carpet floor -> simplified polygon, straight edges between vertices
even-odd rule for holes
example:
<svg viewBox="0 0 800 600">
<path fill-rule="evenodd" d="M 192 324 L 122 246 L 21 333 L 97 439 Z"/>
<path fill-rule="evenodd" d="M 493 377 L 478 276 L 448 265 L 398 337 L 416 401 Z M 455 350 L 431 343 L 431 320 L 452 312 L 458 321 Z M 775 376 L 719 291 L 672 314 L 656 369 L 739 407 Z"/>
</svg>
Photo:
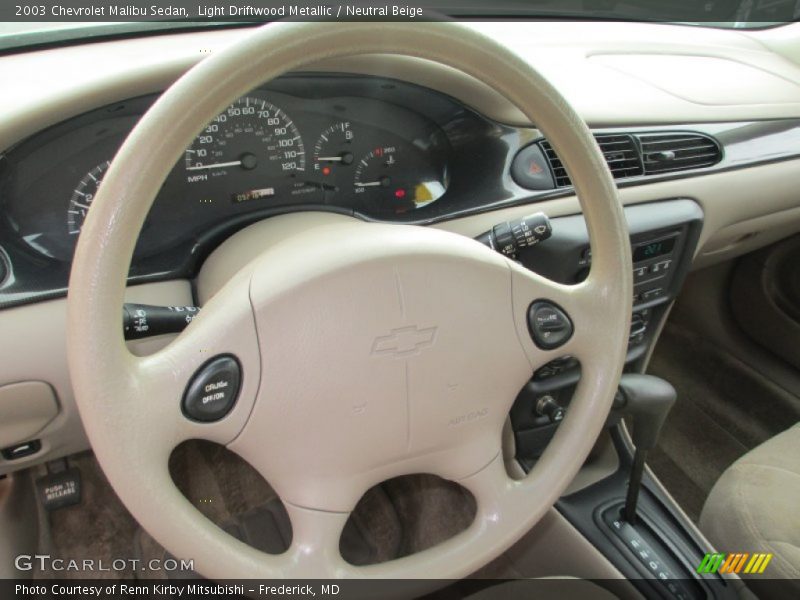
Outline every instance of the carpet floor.
<svg viewBox="0 0 800 600">
<path fill-rule="evenodd" d="M 714 484 L 727 467 L 746 452 L 800 420 L 797 398 L 724 350 L 705 341 L 702 337 L 678 324 L 670 322 L 664 329 L 651 360 L 649 372 L 672 382 L 678 393 L 678 399 L 666 422 L 657 447 L 650 455 L 648 464 L 691 518 L 697 522 L 705 500 Z"/>
</svg>

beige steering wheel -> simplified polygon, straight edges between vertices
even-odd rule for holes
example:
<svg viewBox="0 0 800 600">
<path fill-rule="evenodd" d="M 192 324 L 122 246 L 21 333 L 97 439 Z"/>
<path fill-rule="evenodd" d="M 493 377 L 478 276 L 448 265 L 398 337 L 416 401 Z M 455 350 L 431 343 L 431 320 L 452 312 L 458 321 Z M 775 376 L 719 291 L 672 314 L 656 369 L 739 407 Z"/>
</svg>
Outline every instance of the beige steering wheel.
<svg viewBox="0 0 800 600">
<path fill-rule="evenodd" d="M 266 25 L 192 69 L 161 96 L 132 132 L 117 155 L 94 202 L 77 247 L 69 289 L 68 348 L 71 376 L 82 419 L 96 456 L 117 494 L 140 524 L 176 556 L 193 560 L 197 571 L 208 578 L 409 577 L 461 578 L 487 563 L 525 534 L 559 498 L 583 463 L 603 427 L 624 362 L 632 299 L 630 247 L 623 215 L 608 168 L 586 125 L 549 83 L 509 50 L 465 27 L 449 23 L 304 23 Z M 265 238 L 263 252 L 231 278 L 205 305 L 199 317 L 167 348 L 147 357 L 134 357 L 126 348 L 119 319 L 126 278 L 138 232 L 162 183 L 199 131 L 238 97 L 274 77 L 324 58 L 364 54 L 399 54 L 431 60 L 462 71 L 491 86 L 533 120 L 551 142 L 568 169 L 586 217 L 593 250 L 591 275 L 582 284 L 567 286 L 544 279 L 470 239 L 430 228 L 366 223 L 347 217 L 312 215 L 294 234 L 273 245 Z M 469 529 L 424 552 L 380 564 L 356 568 L 339 554 L 339 537 L 351 510 L 367 488 L 392 477 L 424 471 L 463 484 L 477 499 L 477 515 Z M 183 497 L 169 476 L 167 461 L 174 446 L 187 439 L 207 439 L 227 446 L 256 468 L 280 495 L 292 520 L 293 542 L 282 555 L 266 555 L 222 532 Z M 580 359 L 583 374 L 566 417 L 543 456 L 525 479 L 513 480 L 505 473 L 500 433 L 516 395 L 539 365 L 567 353 Z M 192 421 L 183 415 L 180 402 L 189 381 L 200 366 L 218 355 L 235 355 L 243 376 L 236 404 L 226 417 L 211 423 Z M 574 334 L 559 350 L 543 351 L 532 342 L 527 325 L 527 308 L 536 299 L 548 299 L 566 310 L 574 324 Z"/>
</svg>

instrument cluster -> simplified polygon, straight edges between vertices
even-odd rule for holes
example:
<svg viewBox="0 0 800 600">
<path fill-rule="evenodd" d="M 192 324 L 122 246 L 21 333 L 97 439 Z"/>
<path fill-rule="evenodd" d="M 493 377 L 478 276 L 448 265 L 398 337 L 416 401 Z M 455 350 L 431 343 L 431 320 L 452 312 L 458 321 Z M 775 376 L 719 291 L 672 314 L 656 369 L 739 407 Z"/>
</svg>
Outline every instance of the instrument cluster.
<svg viewBox="0 0 800 600">
<path fill-rule="evenodd" d="M 200 235 L 224 222 L 253 212 L 298 208 L 338 209 L 378 220 L 397 220 L 436 201 L 446 193 L 449 181 L 448 158 L 450 148 L 446 134 L 436 122 L 404 106 L 371 97 L 340 95 L 308 98 L 280 91 L 258 89 L 235 101 L 214 119 L 196 136 L 161 188 L 139 239 L 137 255 L 160 253 L 179 238 Z M 13 153 L 15 160 L 3 181 L 2 198 L 7 218 L 30 248 L 48 257 L 69 261 L 88 211 L 117 150 L 153 98 L 133 100 L 118 107 L 107 107 L 104 117 L 64 128 L 50 139 L 35 139 Z"/>
<path fill-rule="evenodd" d="M 153 202 L 138 239 L 129 274 L 130 283 L 194 277 L 210 252 L 236 231 L 259 220 L 294 211 L 330 211 L 370 221 L 428 224 L 522 200 L 522 191 L 507 174 L 510 159 L 532 134 L 486 119 L 450 97 L 410 83 L 379 77 L 335 74 L 292 74 L 277 79 L 235 100 L 200 131 L 176 161 Z M 43 130 L 0 153 L 0 309 L 65 294 L 75 246 L 101 184 L 120 146 L 158 96 L 151 94 L 96 108 Z M 170 123 L 163 123 L 165 137 L 169 135 Z"/>
</svg>

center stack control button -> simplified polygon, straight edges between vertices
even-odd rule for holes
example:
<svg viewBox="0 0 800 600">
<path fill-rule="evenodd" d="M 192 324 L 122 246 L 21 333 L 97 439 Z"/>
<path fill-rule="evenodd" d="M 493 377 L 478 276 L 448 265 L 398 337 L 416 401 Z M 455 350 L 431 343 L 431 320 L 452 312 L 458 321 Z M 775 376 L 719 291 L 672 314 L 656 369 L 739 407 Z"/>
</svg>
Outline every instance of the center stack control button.
<svg viewBox="0 0 800 600">
<path fill-rule="evenodd" d="M 182 410 L 184 415 L 192 420 L 202 422 L 212 422 L 220 420 L 231 411 L 237 399 L 241 382 L 241 368 L 238 361 L 232 355 L 223 355 L 215 358 L 206 363 L 194 374 L 187 387 L 182 402 Z"/>
<path fill-rule="evenodd" d="M 546 350 L 554 349 L 564 344 L 572 336 L 574 328 L 570 319 L 562 309 L 553 303 L 546 300 L 538 300 L 531 304 L 528 311 L 528 324 L 530 333 L 536 345 L 540 348 Z"/>
</svg>

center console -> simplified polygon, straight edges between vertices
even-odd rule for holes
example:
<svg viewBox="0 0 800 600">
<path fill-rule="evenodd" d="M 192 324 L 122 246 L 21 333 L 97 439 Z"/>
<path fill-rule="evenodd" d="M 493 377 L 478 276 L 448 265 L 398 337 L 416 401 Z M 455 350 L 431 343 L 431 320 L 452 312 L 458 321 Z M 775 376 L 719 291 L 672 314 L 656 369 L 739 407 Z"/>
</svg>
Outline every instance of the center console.
<svg viewBox="0 0 800 600">
<path fill-rule="evenodd" d="M 556 508 L 648 598 L 688 600 L 738 598 L 732 582 L 717 574 L 696 573 L 705 553 L 710 551 L 682 512 L 643 468 L 647 447 L 653 447 L 659 433 L 653 433 L 647 445 L 643 441 L 647 423 L 648 402 L 657 401 L 658 389 L 671 388 L 667 382 L 641 375 L 660 328 L 689 271 L 701 231 L 703 214 L 698 204 L 685 198 L 625 207 L 625 215 L 629 226 L 632 258 L 633 298 L 627 357 L 620 395 L 624 396 L 625 381 L 639 382 L 645 414 L 644 429 L 634 439 L 640 447 L 636 452 L 620 424 L 622 416 L 630 417 L 617 398 L 609 419 L 610 440 L 619 462 L 605 477 L 561 498 Z M 517 397 L 511 413 L 517 460 L 525 471 L 531 470 L 569 410 L 570 399 L 581 376 L 581 364 L 572 356 L 562 356 L 539 368 Z M 591 247 L 582 215 L 551 219 L 548 239 L 519 248 L 516 257 L 524 266 L 559 283 L 572 284 L 585 280 L 591 270 Z"/>
<path fill-rule="evenodd" d="M 625 372 L 637 372 L 641 370 L 670 304 L 677 294 L 689 270 L 702 227 L 703 214 L 698 204 L 689 199 L 676 199 L 625 207 L 625 214 L 630 233 L 633 263 L 632 272 L 634 285 L 633 305 Z M 580 376 L 580 364 L 570 356 L 562 356 L 538 369 L 519 395 L 511 411 L 518 461 L 528 470 L 544 450 L 563 416 Z M 518 254 L 518 260 L 526 267 L 557 282 L 567 284 L 580 282 L 587 277 L 591 267 L 591 249 L 583 216 L 578 215 L 551 219 L 551 236 L 544 242 L 522 249 Z"/>
</svg>

